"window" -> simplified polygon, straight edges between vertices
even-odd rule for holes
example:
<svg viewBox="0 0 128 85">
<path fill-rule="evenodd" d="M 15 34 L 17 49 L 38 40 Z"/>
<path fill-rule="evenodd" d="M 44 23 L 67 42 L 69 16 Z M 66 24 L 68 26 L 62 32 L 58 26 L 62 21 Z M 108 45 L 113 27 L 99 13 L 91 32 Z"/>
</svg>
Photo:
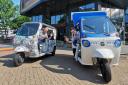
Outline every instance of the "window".
<svg viewBox="0 0 128 85">
<path fill-rule="evenodd" d="M 26 24 L 21 27 L 17 32 L 17 35 L 24 36 L 30 36 L 35 35 L 38 29 L 39 25 L 40 24 L 34 23 L 30 24 Z"/>
<path fill-rule="evenodd" d="M 116 28 L 115 27 L 110 20 L 106 17 L 89 17 L 85 19 L 84 19 L 82 23 L 83 25 L 83 30 L 87 31 L 85 32 L 94 33 L 99 33 L 97 34 L 102 33 L 112 33 L 116 32 Z"/>
</svg>

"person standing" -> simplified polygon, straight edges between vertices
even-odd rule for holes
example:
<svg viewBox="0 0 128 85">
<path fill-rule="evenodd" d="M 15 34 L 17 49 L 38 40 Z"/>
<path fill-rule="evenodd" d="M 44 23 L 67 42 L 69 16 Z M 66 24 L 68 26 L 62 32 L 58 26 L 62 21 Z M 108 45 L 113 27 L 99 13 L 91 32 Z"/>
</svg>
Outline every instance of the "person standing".
<svg viewBox="0 0 128 85">
<path fill-rule="evenodd" d="M 73 55 L 75 56 L 76 51 L 77 43 L 79 37 L 79 33 L 75 30 L 76 29 L 72 27 L 71 31 L 72 37 L 72 45 Z"/>
<path fill-rule="evenodd" d="M 64 43 L 63 47 L 66 48 L 67 48 L 67 43 L 68 39 L 67 36 L 64 35 L 64 41 L 63 39 Z"/>
</svg>

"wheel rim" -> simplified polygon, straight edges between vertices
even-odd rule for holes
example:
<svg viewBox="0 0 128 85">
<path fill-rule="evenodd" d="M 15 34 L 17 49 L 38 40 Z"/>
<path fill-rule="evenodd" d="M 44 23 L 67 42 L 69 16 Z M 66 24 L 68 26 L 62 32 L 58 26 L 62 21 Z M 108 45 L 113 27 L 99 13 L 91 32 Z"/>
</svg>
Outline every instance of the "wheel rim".
<svg viewBox="0 0 128 85">
<path fill-rule="evenodd" d="M 18 61 L 19 63 L 23 63 L 24 61 L 24 60 L 20 55 Z"/>
<path fill-rule="evenodd" d="M 24 58 L 19 54 L 15 56 L 15 63 L 18 67 L 20 65 L 24 62 Z"/>
</svg>

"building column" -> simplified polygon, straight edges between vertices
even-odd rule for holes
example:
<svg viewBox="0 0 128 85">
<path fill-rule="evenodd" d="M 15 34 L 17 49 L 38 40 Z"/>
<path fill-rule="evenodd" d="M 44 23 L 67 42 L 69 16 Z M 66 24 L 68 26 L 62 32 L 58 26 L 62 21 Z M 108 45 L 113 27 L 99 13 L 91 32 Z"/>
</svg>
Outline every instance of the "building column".
<svg viewBox="0 0 128 85">
<path fill-rule="evenodd" d="M 66 15 L 66 36 L 70 36 L 70 13 L 69 11 Z"/>
<path fill-rule="evenodd" d="M 70 5 L 67 5 L 66 10 L 66 36 L 68 36 L 69 38 L 70 34 L 70 29 L 71 17 L 71 10 L 69 6 Z M 70 2 L 69 0 L 68 3 Z"/>
<path fill-rule="evenodd" d="M 46 13 L 43 17 L 43 22 L 47 24 L 51 24 L 51 17 L 49 13 Z"/>
<path fill-rule="evenodd" d="M 101 11 L 101 9 L 102 7 L 100 2 L 96 2 L 95 5 L 95 11 Z"/>
<path fill-rule="evenodd" d="M 122 26 L 124 30 L 123 31 L 123 44 L 125 44 L 125 40 L 126 36 L 125 35 L 126 23 L 125 19 L 126 15 L 126 9 L 124 9 L 124 14 L 123 19 Z"/>
<path fill-rule="evenodd" d="M 51 20 L 50 9 L 50 3 L 47 3 L 47 6 L 46 11 L 43 17 L 43 22 L 47 24 L 51 24 Z"/>
</svg>

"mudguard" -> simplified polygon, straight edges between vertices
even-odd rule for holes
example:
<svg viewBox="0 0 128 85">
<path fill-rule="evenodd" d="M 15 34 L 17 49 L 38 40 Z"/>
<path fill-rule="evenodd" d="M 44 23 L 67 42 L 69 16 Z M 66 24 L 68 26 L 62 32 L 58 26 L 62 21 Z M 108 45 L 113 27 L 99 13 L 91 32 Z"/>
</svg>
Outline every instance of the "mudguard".
<svg viewBox="0 0 128 85">
<path fill-rule="evenodd" d="M 19 47 L 16 47 L 14 51 L 17 52 L 30 52 L 30 51 L 27 47 L 21 46 L 17 46 Z"/>
<path fill-rule="evenodd" d="M 114 54 L 113 54 L 112 50 L 108 49 L 96 49 L 95 53 L 94 51 L 94 56 L 93 57 L 99 58 L 112 59 L 114 58 Z"/>
</svg>

